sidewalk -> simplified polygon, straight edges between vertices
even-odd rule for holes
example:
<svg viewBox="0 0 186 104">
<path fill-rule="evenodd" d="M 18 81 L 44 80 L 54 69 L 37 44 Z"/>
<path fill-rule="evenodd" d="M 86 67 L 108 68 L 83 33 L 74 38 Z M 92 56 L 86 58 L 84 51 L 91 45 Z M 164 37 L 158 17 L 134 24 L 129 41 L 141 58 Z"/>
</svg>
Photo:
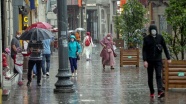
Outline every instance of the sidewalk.
<svg viewBox="0 0 186 104">
<path fill-rule="evenodd" d="M 56 51 L 51 58 L 50 78 L 42 79 L 42 86 L 37 88 L 36 78 L 34 78 L 31 84 L 31 86 L 29 89 L 26 85 L 27 79 L 24 73 L 24 85 L 21 87 L 15 85 L 12 90 L 15 93 L 11 93 L 11 97 L 8 101 L 4 101 L 3 104 L 186 104 L 186 90 L 171 90 L 168 92 L 166 92 L 166 97 L 163 99 L 159 99 L 156 97 L 153 101 L 149 97 L 149 91 L 147 81 L 146 69 L 143 68 L 143 64 L 141 63 L 139 69 L 134 66 L 129 66 L 119 67 L 119 54 L 116 60 L 116 65 L 114 70 L 111 70 L 110 67 L 106 67 L 105 72 L 103 69 L 102 71 L 101 58 L 99 57 L 99 53 L 101 49 L 101 45 L 97 45 L 96 49 L 94 53 L 90 62 L 86 61 L 84 57 L 81 57 L 81 59 L 78 63 L 78 73 L 77 77 L 70 78 L 74 84 L 75 93 L 60 93 L 54 94 L 53 91 L 55 88 L 54 84 L 56 83 L 57 79 L 55 76 L 58 70 L 58 56 Z M 120 50 L 117 50 L 118 55 Z M 154 84 L 155 88 L 156 86 L 155 82 Z"/>
</svg>

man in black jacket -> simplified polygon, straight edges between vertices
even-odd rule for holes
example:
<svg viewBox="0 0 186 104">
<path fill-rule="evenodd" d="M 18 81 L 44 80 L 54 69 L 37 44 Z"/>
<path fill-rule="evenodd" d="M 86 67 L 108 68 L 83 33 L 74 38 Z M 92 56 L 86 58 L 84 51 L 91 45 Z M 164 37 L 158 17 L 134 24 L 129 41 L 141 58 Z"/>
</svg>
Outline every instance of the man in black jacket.
<svg viewBox="0 0 186 104">
<path fill-rule="evenodd" d="M 157 33 L 157 27 L 154 25 L 150 25 L 149 30 L 149 32 L 150 34 L 144 38 L 143 43 L 143 48 L 142 53 L 143 55 L 144 67 L 147 68 L 148 78 L 148 84 L 150 91 L 150 97 L 154 98 L 154 94 L 153 79 L 153 73 L 155 69 L 156 75 L 156 79 L 158 91 L 158 98 L 164 97 L 164 94 L 162 82 L 162 71 L 163 67 L 162 60 L 162 51 L 164 50 L 166 57 L 168 61 L 168 63 L 171 63 L 170 56 L 167 48 L 163 36 Z"/>
</svg>

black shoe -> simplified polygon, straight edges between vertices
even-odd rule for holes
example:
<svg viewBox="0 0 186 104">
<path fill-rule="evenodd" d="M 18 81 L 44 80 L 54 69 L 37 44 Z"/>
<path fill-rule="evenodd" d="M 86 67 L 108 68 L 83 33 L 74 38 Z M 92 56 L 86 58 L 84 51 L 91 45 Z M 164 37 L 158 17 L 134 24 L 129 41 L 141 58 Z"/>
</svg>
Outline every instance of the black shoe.
<svg viewBox="0 0 186 104">
<path fill-rule="evenodd" d="M 27 86 L 30 86 L 30 83 L 32 82 L 28 81 L 27 84 Z"/>
<path fill-rule="evenodd" d="M 37 83 L 37 86 L 41 86 L 41 83 Z"/>
<path fill-rule="evenodd" d="M 24 80 L 24 78 L 21 79 Z"/>
<path fill-rule="evenodd" d="M 161 98 L 165 96 L 165 93 L 163 92 L 159 92 L 158 94 L 158 98 Z"/>
</svg>

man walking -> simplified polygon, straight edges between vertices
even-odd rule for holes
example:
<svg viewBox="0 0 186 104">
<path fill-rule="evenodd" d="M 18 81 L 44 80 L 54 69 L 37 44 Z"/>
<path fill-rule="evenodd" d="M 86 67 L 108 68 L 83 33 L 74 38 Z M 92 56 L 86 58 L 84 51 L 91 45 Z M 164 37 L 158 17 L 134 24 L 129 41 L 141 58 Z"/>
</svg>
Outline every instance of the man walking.
<svg viewBox="0 0 186 104">
<path fill-rule="evenodd" d="M 43 52 L 42 66 L 43 77 L 46 78 L 44 77 L 49 76 L 50 62 L 51 51 L 50 47 L 52 43 L 52 40 L 50 39 L 45 39 L 47 40 L 43 40 L 43 49 L 44 47 Z M 45 60 L 46 62 L 46 68 L 45 65 Z"/>
<path fill-rule="evenodd" d="M 16 35 L 11 41 L 11 58 L 14 59 L 14 57 L 17 53 L 17 48 L 20 47 L 19 37 L 21 36 L 21 32 L 20 31 L 16 31 Z M 15 65 L 14 67 L 14 73 L 18 73 L 16 69 L 15 70 Z"/>
<path fill-rule="evenodd" d="M 154 98 L 154 93 L 155 93 L 153 85 L 153 73 L 155 69 L 156 77 L 157 86 L 158 94 L 158 98 L 164 97 L 164 94 L 162 82 L 162 71 L 163 67 L 162 62 L 162 51 L 164 50 L 167 60 L 168 58 L 168 63 L 171 63 L 170 56 L 167 48 L 163 36 L 157 33 L 157 29 L 156 25 L 150 25 L 149 29 L 149 33 L 151 33 L 145 37 L 143 41 L 143 48 L 142 53 L 143 55 L 144 67 L 147 68 L 148 80 L 148 84 L 150 91 L 150 97 L 153 98 Z"/>
</svg>

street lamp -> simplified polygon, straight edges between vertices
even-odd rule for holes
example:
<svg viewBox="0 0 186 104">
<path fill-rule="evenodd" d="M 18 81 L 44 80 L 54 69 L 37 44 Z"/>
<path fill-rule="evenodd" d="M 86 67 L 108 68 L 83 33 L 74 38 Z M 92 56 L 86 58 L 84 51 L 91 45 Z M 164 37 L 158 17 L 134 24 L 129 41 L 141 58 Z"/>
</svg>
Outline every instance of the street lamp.
<svg viewBox="0 0 186 104">
<path fill-rule="evenodd" d="M 59 79 L 58 80 L 55 84 L 56 88 L 55 87 L 54 92 L 65 92 L 63 93 L 70 92 L 74 92 L 73 85 L 73 84 L 70 80 L 71 74 L 69 73 L 68 64 L 68 49 L 67 26 L 68 26 L 67 23 L 67 0 L 57 0 L 57 10 L 58 26 L 58 47 L 59 45 L 58 53 L 58 59 L 59 65 L 58 74 L 55 76 Z"/>
</svg>

